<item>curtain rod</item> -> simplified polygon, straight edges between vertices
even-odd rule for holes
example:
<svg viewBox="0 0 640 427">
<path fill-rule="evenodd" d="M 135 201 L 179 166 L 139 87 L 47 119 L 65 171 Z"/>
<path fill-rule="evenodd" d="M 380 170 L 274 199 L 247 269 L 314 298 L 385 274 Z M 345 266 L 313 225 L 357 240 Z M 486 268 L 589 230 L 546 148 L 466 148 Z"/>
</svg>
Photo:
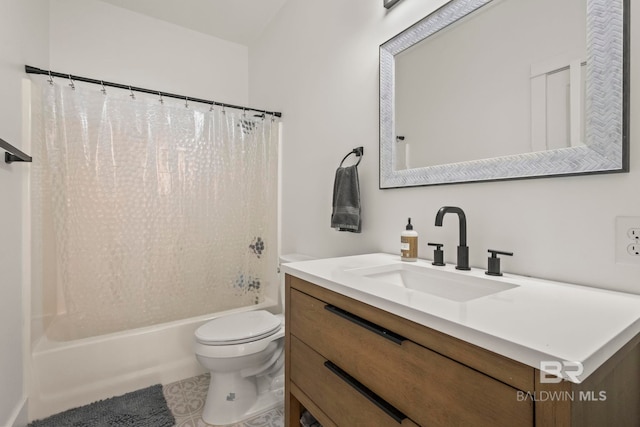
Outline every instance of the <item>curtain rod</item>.
<svg viewBox="0 0 640 427">
<path fill-rule="evenodd" d="M 38 74 L 67 79 L 74 81 L 84 82 L 134 91 L 166 97 L 212 105 L 242 110 L 254 111 L 262 114 L 266 114 L 278 117 L 282 117 L 281 112 L 275 112 L 263 110 L 219 102 L 215 101 L 189 97 L 166 92 L 131 86 L 117 83 L 110 82 L 84 77 L 47 70 L 43 70 L 32 66 L 25 65 L 25 72 L 28 74 Z"/>
</svg>

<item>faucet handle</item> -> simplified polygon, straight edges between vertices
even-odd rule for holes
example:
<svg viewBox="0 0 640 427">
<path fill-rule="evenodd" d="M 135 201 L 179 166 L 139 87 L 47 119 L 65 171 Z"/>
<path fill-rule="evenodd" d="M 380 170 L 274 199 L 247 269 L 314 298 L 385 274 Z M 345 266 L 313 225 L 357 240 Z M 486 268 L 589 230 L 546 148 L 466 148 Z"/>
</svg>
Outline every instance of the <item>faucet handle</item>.
<svg viewBox="0 0 640 427">
<path fill-rule="evenodd" d="M 497 255 L 513 256 L 513 252 L 508 252 L 490 249 L 488 249 L 488 252 L 491 253 L 491 257 L 488 258 L 488 270 L 484 273 L 488 275 L 498 276 L 502 276 L 502 272 L 500 270 L 500 259 Z"/>
<path fill-rule="evenodd" d="M 433 258 L 435 258 L 431 265 L 439 266 L 443 266 L 445 265 L 444 260 L 444 253 L 442 249 L 443 244 L 439 243 L 428 243 L 428 246 L 435 246 Z"/>
</svg>

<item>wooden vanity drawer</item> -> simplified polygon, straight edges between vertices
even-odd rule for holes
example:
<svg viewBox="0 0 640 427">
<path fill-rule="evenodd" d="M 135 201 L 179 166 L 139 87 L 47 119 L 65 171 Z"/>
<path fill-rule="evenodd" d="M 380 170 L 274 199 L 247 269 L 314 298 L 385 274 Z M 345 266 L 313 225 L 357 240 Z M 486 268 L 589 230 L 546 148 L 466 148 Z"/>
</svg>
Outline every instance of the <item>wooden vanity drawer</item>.
<svg viewBox="0 0 640 427">
<path fill-rule="evenodd" d="M 325 414 L 339 427 L 387 427 L 396 425 L 404 427 L 419 427 L 411 420 L 378 399 L 378 406 L 371 401 L 376 399 L 374 395 L 370 398 L 365 397 L 366 390 L 356 384 L 336 366 L 296 338 L 291 337 L 291 381 L 304 391 L 311 400 L 322 409 Z"/>
<path fill-rule="evenodd" d="M 528 426 L 533 425 L 533 406 L 531 401 L 518 401 L 516 389 L 408 340 L 394 334 L 340 309 L 292 288 L 290 292 L 290 333 L 328 360 L 334 363 L 358 381 L 421 425 Z M 298 355 L 291 363 L 304 363 Z M 292 355 L 298 350 L 292 348 Z M 303 390 L 309 390 L 299 384 Z"/>
</svg>

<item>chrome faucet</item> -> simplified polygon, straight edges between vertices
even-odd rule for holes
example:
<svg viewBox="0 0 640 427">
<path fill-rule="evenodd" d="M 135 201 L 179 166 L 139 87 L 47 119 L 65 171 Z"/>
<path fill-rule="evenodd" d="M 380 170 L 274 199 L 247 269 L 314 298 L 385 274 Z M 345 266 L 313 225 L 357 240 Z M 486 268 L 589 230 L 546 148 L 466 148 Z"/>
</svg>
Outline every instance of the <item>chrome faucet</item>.
<svg viewBox="0 0 640 427">
<path fill-rule="evenodd" d="M 461 270 L 470 270 L 469 263 L 469 249 L 466 242 L 466 217 L 464 212 L 460 207 L 446 206 L 440 208 L 436 216 L 435 222 L 435 226 L 442 226 L 442 222 L 445 214 L 450 212 L 458 214 L 459 220 L 459 245 L 457 249 L 457 262 L 456 269 Z"/>
</svg>

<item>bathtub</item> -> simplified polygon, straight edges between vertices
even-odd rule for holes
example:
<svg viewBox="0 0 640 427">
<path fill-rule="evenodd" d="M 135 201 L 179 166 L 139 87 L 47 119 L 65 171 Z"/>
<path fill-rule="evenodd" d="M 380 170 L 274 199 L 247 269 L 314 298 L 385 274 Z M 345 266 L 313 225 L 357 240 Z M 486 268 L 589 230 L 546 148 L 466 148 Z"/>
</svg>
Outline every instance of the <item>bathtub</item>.
<svg viewBox="0 0 640 427">
<path fill-rule="evenodd" d="M 221 315 L 260 309 L 276 310 L 278 303 L 267 297 L 264 302 L 247 307 L 141 328 L 72 341 L 56 342 L 43 335 L 32 348 L 29 400 L 29 420 L 36 420 L 69 409 L 159 383 L 166 384 L 206 372 L 196 360 L 193 350 L 194 331 L 202 324 Z"/>
</svg>

